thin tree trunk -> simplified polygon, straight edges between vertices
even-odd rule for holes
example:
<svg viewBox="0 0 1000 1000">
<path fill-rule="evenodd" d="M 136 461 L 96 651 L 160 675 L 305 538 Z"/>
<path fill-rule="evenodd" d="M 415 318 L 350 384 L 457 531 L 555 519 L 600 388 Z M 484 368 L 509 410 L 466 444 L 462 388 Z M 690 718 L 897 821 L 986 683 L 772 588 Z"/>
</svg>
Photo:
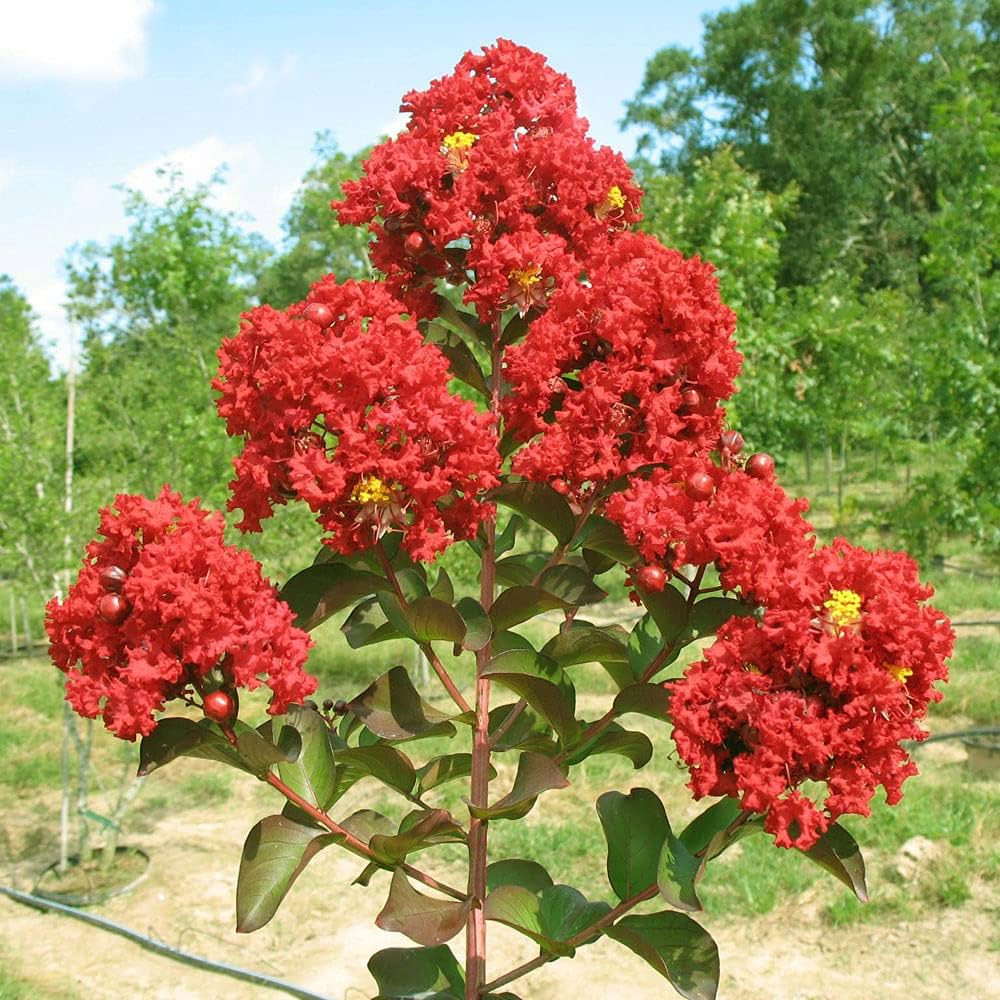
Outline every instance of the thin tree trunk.
<svg viewBox="0 0 1000 1000">
<path fill-rule="evenodd" d="M 877 497 L 880 493 L 880 441 L 876 439 L 874 451 L 874 493 Z"/>
<path fill-rule="evenodd" d="M 9 594 L 10 624 L 10 641 L 12 654 L 16 656 L 18 652 L 17 615 L 16 600 L 12 589 Z"/>
<path fill-rule="evenodd" d="M 22 596 L 20 600 L 22 615 L 23 632 L 25 648 L 29 654 L 33 653 L 34 649 L 27 604 L 26 599 Z"/>
<path fill-rule="evenodd" d="M 805 474 L 805 482 L 810 485 L 812 481 L 812 457 L 810 439 L 807 436 L 804 446 Z"/>
<path fill-rule="evenodd" d="M 832 491 L 832 446 L 828 436 L 824 436 L 824 443 L 823 453 L 824 461 L 824 495 L 830 495 Z"/>
</svg>

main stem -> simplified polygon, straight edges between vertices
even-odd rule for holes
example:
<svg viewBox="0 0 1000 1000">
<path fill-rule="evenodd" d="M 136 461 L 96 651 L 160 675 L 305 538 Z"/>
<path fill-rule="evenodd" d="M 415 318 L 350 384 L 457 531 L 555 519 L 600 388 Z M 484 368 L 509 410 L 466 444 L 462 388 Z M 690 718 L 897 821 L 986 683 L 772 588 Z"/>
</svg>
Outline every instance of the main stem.
<svg viewBox="0 0 1000 1000">
<path fill-rule="evenodd" d="M 469 832 L 469 895 L 472 903 L 466 928 L 466 1000 L 479 1000 L 486 981 L 486 923 L 483 905 L 486 895 L 487 843 L 488 821 L 471 817 Z M 473 806 L 484 809 L 488 806 L 491 746 L 489 732 L 489 710 L 490 682 L 484 672 L 492 657 L 492 642 L 488 642 L 476 655 L 475 723 L 473 737 L 470 788 L 470 800 Z M 493 603 L 496 578 L 495 558 L 496 515 L 485 524 L 487 540 L 482 559 L 480 603 L 488 615 Z M 498 318 L 493 325 L 493 338 L 490 411 L 499 437 L 500 370 L 501 366 L 500 323 Z"/>
</svg>

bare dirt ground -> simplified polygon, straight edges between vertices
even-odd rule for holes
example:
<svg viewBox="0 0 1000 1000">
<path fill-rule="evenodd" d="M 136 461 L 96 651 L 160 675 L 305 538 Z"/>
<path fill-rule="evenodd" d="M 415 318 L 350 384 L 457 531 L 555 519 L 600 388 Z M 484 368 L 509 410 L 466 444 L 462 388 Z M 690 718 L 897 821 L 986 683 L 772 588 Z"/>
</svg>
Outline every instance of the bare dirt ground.
<svg viewBox="0 0 1000 1000">
<path fill-rule="evenodd" d="M 191 808 L 162 816 L 151 830 L 127 837 L 130 844 L 146 848 L 152 859 L 147 877 L 131 892 L 91 911 L 181 949 L 293 982 L 332 1000 L 364 1000 L 375 993 L 364 962 L 375 949 L 410 945 L 403 937 L 378 930 L 372 923 L 385 893 L 350 885 L 361 865 L 335 848 L 319 854 L 271 923 L 250 937 L 234 933 L 234 895 L 239 856 L 245 834 L 256 819 L 278 808 L 272 792 L 249 781 L 237 781 L 231 798 L 215 809 Z M 875 996 L 882 1000 L 1000 1000 L 1000 960 L 995 919 L 1000 906 L 995 887 L 975 884 L 971 901 L 888 929 L 882 925 L 830 926 L 821 915 L 822 906 L 839 888 L 824 881 L 762 918 L 744 922 L 703 917 L 720 947 L 723 971 L 720 1000 L 850 1000 Z M 61 915 L 44 914 L 0 896 L 0 958 L 40 996 L 65 998 L 191 1000 L 220 996 L 267 1000 L 283 994 L 160 957 L 129 941 Z M 643 1000 L 676 995 L 663 979 L 616 943 L 604 940 L 581 950 L 575 960 L 552 963 L 511 987 L 527 1000 L 563 1000 L 586 991 L 590 1000 Z M 512 931 L 491 923 L 491 975 L 496 975 L 534 956 L 532 945 Z M 6 882 L 27 890 L 45 857 L 16 865 Z M 4 822 L 8 835 L 27 830 L 33 817 L 5 808 Z M 174 766 L 188 770 L 212 767 L 202 762 L 185 761 Z"/>
</svg>

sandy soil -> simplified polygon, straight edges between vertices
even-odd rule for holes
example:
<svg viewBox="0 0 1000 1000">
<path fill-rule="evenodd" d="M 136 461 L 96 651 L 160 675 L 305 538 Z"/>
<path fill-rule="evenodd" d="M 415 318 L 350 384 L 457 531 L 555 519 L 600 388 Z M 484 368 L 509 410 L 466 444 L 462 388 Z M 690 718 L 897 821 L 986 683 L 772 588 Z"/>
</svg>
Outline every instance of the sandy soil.
<svg viewBox="0 0 1000 1000">
<path fill-rule="evenodd" d="M 236 872 L 244 835 L 255 819 L 277 809 L 271 791 L 248 781 L 234 783 L 234 796 L 212 812 L 192 808 L 165 816 L 147 833 L 129 836 L 129 842 L 147 849 L 153 859 L 146 878 L 131 892 L 91 911 L 179 948 L 290 981 L 333 1000 L 365 1000 L 375 992 L 364 962 L 375 949 L 409 945 L 405 939 L 372 926 L 384 894 L 350 885 L 361 865 L 335 848 L 319 854 L 271 923 L 250 937 L 232 931 Z M 821 919 L 821 907 L 837 888 L 824 882 L 763 918 L 741 923 L 704 917 L 719 944 L 724 972 L 719 1000 L 851 1000 L 875 995 L 881 1000 L 1000 1000 L 1000 967 L 995 920 L 1000 904 L 995 890 L 978 884 L 966 905 L 891 928 L 875 926 L 832 927 Z M 66 998 L 188 1000 L 221 996 L 266 1000 L 283 994 L 191 967 L 147 951 L 129 941 L 61 915 L 44 914 L 0 896 L 0 953 L 40 994 Z M 585 989 L 594 1000 L 644 1000 L 675 995 L 667 983 L 618 944 L 605 940 L 581 950 L 575 960 L 553 963 L 515 985 L 524 1000 L 563 1000 Z M 495 975 L 533 956 L 532 945 L 514 932 L 491 923 L 491 973 Z M 6 883 L 28 890 L 40 866 L 51 858 L 44 854 L 15 866 Z M 32 817 L 5 809 L 4 827 L 26 826 Z M 175 766 L 193 770 L 211 765 L 186 760 Z"/>
</svg>

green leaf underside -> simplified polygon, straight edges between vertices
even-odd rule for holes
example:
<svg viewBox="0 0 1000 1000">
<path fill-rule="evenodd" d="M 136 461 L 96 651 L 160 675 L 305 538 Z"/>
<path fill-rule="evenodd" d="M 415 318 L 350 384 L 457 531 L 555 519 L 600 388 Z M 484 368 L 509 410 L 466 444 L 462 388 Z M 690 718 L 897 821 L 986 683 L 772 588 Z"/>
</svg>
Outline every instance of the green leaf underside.
<svg viewBox="0 0 1000 1000">
<path fill-rule="evenodd" d="M 733 617 L 742 617 L 753 616 L 756 612 L 756 608 L 734 598 L 716 597 L 709 597 L 700 599 L 693 607 L 690 618 L 690 627 L 695 636 L 699 638 L 716 633 L 720 626 Z"/>
<path fill-rule="evenodd" d="M 575 718 L 575 687 L 566 673 L 554 662 L 530 648 L 511 648 L 495 655 L 482 671 L 482 675 L 497 681 L 523 699 L 552 726 L 564 744 L 571 743 L 580 728 Z"/>
<path fill-rule="evenodd" d="M 461 614 L 450 604 L 430 596 L 416 598 L 403 607 L 394 593 L 383 591 L 378 596 L 378 602 L 390 625 L 398 632 L 417 642 L 445 641 L 460 645 L 465 639 L 466 626 Z"/>
<path fill-rule="evenodd" d="M 358 781 L 369 776 L 405 795 L 412 791 L 416 776 L 413 765 L 407 756 L 395 747 L 379 744 L 368 747 L 350 748 L 336 752 L 337 774 L 335 799 L 339 799 Z"/>
<path fill-rule="evenodd" d="M 462 1000 L 464 996 L 464 978 L 461 968 L 448 946 L 441 945 L 433 948 L 389 948 L 375 953 L 368 961 L 368 968 L 376 982 L 379 992 L 375 1000 Z"/>
<path fill-rule="evenodd" d="M 337 771 L 325 721 L 315 710 L 301 706 L 294 705 L 289 707 L 285 716 L 276 718 L 273 724 L 280 726 L 280 733 L 290 728 L 300 736 L 301 748 L 294 762 L 283 761 L 278 763 L 278 770 L 281 780 L 309 803 L 324 811 L 337 799 Z"/>
<path fill-rule="evenodd" d="M 440 756 L 432 759 L 416 771 L 416 776 L 418 780 L 417 793 L 422 796 L 429 790 L 456 779 L 471 775 L 472 754 L 468 753 L 456 753 Z M 490 780 L 496 777 L 497 771 L 490 765 Z"/>
<path fill-rule="evenodd" d="M 616 697 L 613 705 L 616 715 L 623 715 L 632 713 L 644 715 L 662 721 L 669 721 L 669 694 L 662 684 L 648 683 L 643 684 L 637 683 L 628 686 L 620 691 Z"/>
<path fill-rule="evenodd" d="M 466 838 L 463 830 L 448 811 L 441 809 L 431 810 L 416 810 L 402 820 L 398 832 L 393 835 L 374 833 L 368 843 L 383 864 L 393 865 L 403 861 L 408 854 L 439 844 L 461 842 Z"/>
<path fill-rule="evenodd" d="M 586 663 L 628 663 L 627 649 L 628 633 L 619 626 L 598 627 L 585 622 L 574 621 L 568 630 L 556 634 L 541 650 L 541 654 L 548 657 L 563 667 Z"/>
<path fill-rule="evenodd" d="M 607 871 L 610 885 L 619 899 L 623 901 L 657 883 L 659 857 L 669 829 L 666 813 L 660 800 L 650 789 L 634 788 L 627 796 L 617 791 L 606 792 L 597 799 L 597 810 L 608 846 Z"/>
<path fill-rule="evenodd" d="M 681 636 L 688 624 L 688 609 L 686 600 L 675 587 L 670 586 L 659 592 L 647 592 L 642 594 L 643 603 L 655 622 L 661 634 L 663 643 L 669 644 L 674 642 Z"/>
<path fill-rule="evenodd" d="M 833 823 L 812 848 L 804 852 L 807 858 L 827 871 L 849 888 L 861 902 L 869 902 L 869 897 L 866 882 L 865 863 L 859 846 L 851 834 L 839 824 Z"/>
<path fill-rule="evenodd" d="M 432 735 L 453 735 L 455 731 L 446 716 L 423 700 L 413 685 L 405 668 L 398 665 L 375 680 L 364 692 L 348 703 L 348 707 L 374 735 L 388 739 L 399 740 Z"/>
<path fill-rule="evenodd" d="M 624 916 L 605 932 L 608 936 L 629 948 L 669 981 L 678 993 L 689 1000 L 715 1000 L 719 982 L 719 959 L 717 946 L 712 938 L 700 925 L 685 914 L 671 911 L 665 911 L 660 913 Z"/>
<path fill-rule="evenodd" d="M 236 905 L 237 915 L 237 931 L 245 933 L 259 929 L 272 918 L 294 881 L 315 854 L 338 839 L 335 834 L 317 834 L 314 828 L 296 823 L 284 816 L 274 815 L 261 820 L 251 830 L 244 845 L 237 883 Z"/>
<path fill-rule="evenodd" d="M 687 825 L 680 835 L 681 840 L 692 854 L 699 854 L 705 850 L 716 836 L 734 822 L 742 812 L 738 798 L 726 797 L 717 800 Z"/>
<path fill-rule="evenodd" d="M 295 615 L 295 626 L 309 631 L 316 627 L 338 611 L 355 603 L 359 598 L 377 593 L 379 589 L 390 586 L 385 578 L 364 570 L 353 568 L 339 562 L 326 562 L 315 564 L 301 571 L 288 580 L 279 593 L 279 597 L 289 605 Z"/>
<path fill-rule="evenodd" d="M 397 825 L 388 817 L 373 810 L 363 809 L 355 812 L 340 822 L 340 826 L 366 845 L 370 843 L 372 837 L 377 835 L 388 836 L 394 835 Z"/>
<path fill-rule="evenodd" d="M 643 675 L 663 647 L 662 635 L 651 614 L 647 613 L 635 625 L 630 635 L 627 645 L 627 654 L 633 677 L 636 681 Z"/>
<path fill-rule="evenodd" d="M 540 483 L 521 482 L 504 484 L 491 492 L 490 497 L 497 502 L 512 509 L 540 525 L 554 535 L 560 544 L 568 543 L 574 532 L 576 520 L 565 499 L 548 486 Z"/>
<path fill-rule="evenodd" d="M 562 956 L 572 956 L 576 947 L 566 943 L 610 911 L 610 906 L 603 902 L 590 902 L 575 888 L 565 885 L 550 885 L 542 887 L 537 893 L 521 885 L 500 885 L 488 895 L 484 905 L 485 919 L 498 921 L 514 928 L 534 940 L 547 953 Z"/>
<path fill-rule="evenodd" d="M 453 937 L 464 927 L 470 907 L 470 901 L 461 902 L 430 897 L 415 890 L 401 869 L 396 869 L 393 874 L 387 901 L 375 921 L 377 926 L 384 930 L 402 933 L 417 943 L 429 947 L 442 944 Z"/>
<path fill-rule="evenodd" d="M 577 566 L 566 564 L 561 564 L 550 567 L 544 571 L 539 579 L 538 586 L 544 591 L 561 599 L 571 606 L 580 606 L 600 602 L 607 596 L 607 592 L 594 583 L 589 573 Z"/>
<path fill-rule="evenodd" d="M 525 585 L 512 587 L 502 592 L 497 598 L 490 612 L 490 616 L 496 631 L 501 631 L 522 623 L 542 613 L 553 610 L 564 610 L 572 606 L 569 602 L 536 586 Z"/>
<path fill-rule="evenodd" d="M 456 611 L 462 618 L 465 628 L 464 638 L 462 644 L 465 649 L 476 651 L 484 647 L 493 635 L 493 623 L 478 601 L 470 597 L 463 597 L 456 603 Z"/>
<path fill-rule="evenodd" d="M 703 907 L 697 895 L 696 887 L 704 869 L 704 864 L 702 859 L 693 855 L 681 840 L 673 834 L 668 822 L 667 835 L 662 847 L 658 865 L 657 882 L 660 893 L 667 902 L 676 909 L 692 911 L 701 911 Z"/>
<path fill-rule="evenodd" d="M 377 599 L 373 597 L 358 604 L 350 614 L 341 627 L 349 645 L 355 649 L 385 641 L 402 638 L 403 634 L 389 622 Z"/>
<path fill-rule="evenodd" d="M 555 764 L 549 758 L 537 753 L 523 752 L 520 756 L 514 781 L 510 791 L 490 807 L 482 808 L 469 805 L 470 814 L 481 819 L 511 819 L 520 818 L 530 810 L 538 796 L 545 791 L 568 787 L 570 783 Z"/>
</svg>

